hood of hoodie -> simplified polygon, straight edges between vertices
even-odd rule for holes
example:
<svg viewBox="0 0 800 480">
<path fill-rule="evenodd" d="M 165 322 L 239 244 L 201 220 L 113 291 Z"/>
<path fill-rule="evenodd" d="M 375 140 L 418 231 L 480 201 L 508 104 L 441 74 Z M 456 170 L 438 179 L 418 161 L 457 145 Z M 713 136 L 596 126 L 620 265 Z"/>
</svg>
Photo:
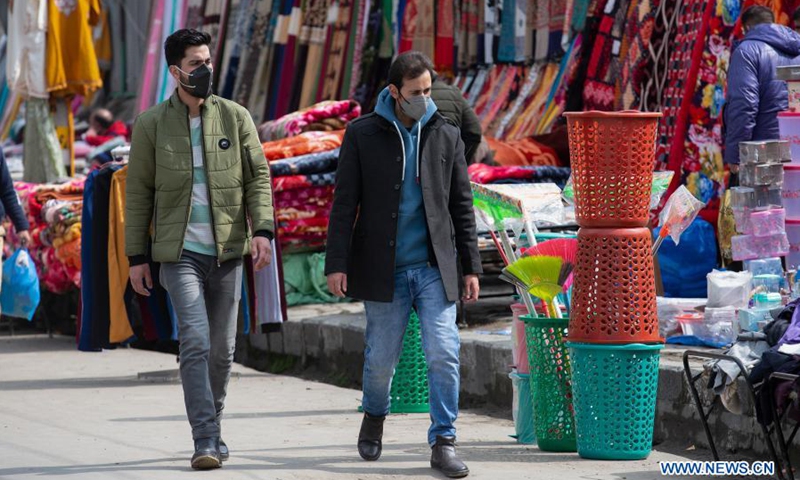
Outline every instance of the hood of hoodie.
<svg viewBox="0 0 800 480">
<path fill-rule="evenodd" d="M 748 41 L 759 41 L 768 44 L 776 50 L 788 56 L 795 57 L 800 55 L 800 34 L 789 28 L 778 24 L 760 24 L 751 29 L 737 46 Z"/>
<path fill-rule="evenodd" d="M 375 108 L 375 112 L 382 117 L 392 123 L 396 123 L 402 130 L 404 128 L 397 116 L 395 112 L 395 100 L 391 95 L 388 87 L 386 87 L 379 95 L 377 103 Z M 432 99 L 429 97 L 427 104 L 427 109 L 426 113 L 419 122 L 420 126 L 420 130 L 431 119 L 437 110 L 437 107 Z M 416 125 L 411 127 L 414 129 Z"/>
</svg>

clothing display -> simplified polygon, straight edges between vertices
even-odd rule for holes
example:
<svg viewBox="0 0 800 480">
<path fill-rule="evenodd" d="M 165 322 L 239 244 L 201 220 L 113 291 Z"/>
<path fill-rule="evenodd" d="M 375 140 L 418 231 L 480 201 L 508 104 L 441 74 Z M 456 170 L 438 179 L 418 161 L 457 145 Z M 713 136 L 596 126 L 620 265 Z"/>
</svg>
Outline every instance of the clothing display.
<svg viewBox="0 0 800 480">
<path fill-rule="evenodd" d="M 48 98 L 48 92 L 45 72 L 46 38 L 48 23 L 48 6 L 50 2 L 43 0 L 32 0 L 21 2 L 9 2 L 8 7 L 8 33 L 6 57 L 6 71 L 8 86 L 19 94 L 39 98 Z"/>
<path fill-rule="evenodd" d="M 103 86 L 93 40 L 92 28 L 100 21 L 100 0 L 69 0 L 67 1 L 50 1 L 48 15 L 46 61 L 47 89 L 54 95 L 87 95 Z"/>
</svg>

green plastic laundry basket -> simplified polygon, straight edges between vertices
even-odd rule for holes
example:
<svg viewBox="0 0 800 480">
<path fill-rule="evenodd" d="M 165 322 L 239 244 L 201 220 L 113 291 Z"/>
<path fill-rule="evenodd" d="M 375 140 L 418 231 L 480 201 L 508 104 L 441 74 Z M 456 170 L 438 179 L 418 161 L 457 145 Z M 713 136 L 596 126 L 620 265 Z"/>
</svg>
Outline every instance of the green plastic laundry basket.
<svg viewBox="0 0 800 480">
<path fill-rule="evenodd" d="M 564 342 L 566 336 L 569 319 L 558 319 L 528 316 L 522 316 L 526 330 L 526 340 L 529 358 L 531 375 L 530 379 L 534 414 L 534 429 L 539 449 L 544 451 L 565 452 L 575 452 L 576 442 L 573 412 L 570 360 L 568 351 Z"/>
<path fill-rule="evenodd" d="M 392 380 L 390 413 L 429 413 L 429 393 L 427 373 L 427 364 L 422 346 L 421 337 L 420 321 L 416 312 L 412 311 L 404 336 L 402 352 Z"/>
<path fill-rule="evenodd" d="M 630 344 L 622 345 L 592 344 L 568 342 L 573 370 L 574 403 L 578 453 L 582 458 L 609 460 L 638 460 L 646 458 L 651 453 L 657 395 L 659 356 L 663 345 Z"/>
</svg>

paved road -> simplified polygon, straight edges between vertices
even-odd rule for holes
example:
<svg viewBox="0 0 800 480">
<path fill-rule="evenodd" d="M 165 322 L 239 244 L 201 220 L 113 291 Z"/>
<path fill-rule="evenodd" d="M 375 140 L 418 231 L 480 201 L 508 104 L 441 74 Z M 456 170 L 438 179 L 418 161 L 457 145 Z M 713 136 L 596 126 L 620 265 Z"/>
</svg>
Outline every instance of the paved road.
<svg viewBox="0 0 800 480">
<path fill-rule="evenodd" d="M 162 372 L 176 369 L 174 356 L 129 349 L 92 353 L 76 352 L 72 338 L 0 337 L 0 480 L 57 478 L 65 480 L 122 479 L 178 479 L 199 476 L 222 479 L 324 479 L 445 478 L 428 468 L 429 450 L 424 440 L 429 418 L 425 415 L 397 415 L 387 419 L 383 458 L 374 464 L 360 461 L 354 445 L 361 416 L 356 411 L 361 392 L 289 377 L 265 374 L 237 365 L 230 386 L 223 433 L 233 455 L 220 471 L 196 473 L 189 468 L 191 441 L 179 383 L 138 379 L 139 372 Z M 682 457 L 657 451 L 645 462 L 601 462 L 581 460 L 574 454 L 555 454 L 516 444 L 507 436 L 513 432 L 512 422 L 465 410 L 459 420 L 460 451 L 473 472 L 470 478 L 497 479 L 550 479 L 640 480 L 661 479 L 656 462 Z"/>
</svg>

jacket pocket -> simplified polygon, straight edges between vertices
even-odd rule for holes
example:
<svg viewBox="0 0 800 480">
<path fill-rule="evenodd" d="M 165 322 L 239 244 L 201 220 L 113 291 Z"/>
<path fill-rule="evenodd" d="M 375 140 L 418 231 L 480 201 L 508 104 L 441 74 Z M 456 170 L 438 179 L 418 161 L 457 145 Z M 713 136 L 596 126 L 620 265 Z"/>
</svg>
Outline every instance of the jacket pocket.
<svg viewBox="0 0 800 480">
<path fill-rule="evenodd" d="M 254 178 L 256 176 L 252 156 L 249 150 L 246 146 L 242 146 L 242 160 L 247 166 L 248 170 L 250 174 L 250 178 Z"/>
</svg>

